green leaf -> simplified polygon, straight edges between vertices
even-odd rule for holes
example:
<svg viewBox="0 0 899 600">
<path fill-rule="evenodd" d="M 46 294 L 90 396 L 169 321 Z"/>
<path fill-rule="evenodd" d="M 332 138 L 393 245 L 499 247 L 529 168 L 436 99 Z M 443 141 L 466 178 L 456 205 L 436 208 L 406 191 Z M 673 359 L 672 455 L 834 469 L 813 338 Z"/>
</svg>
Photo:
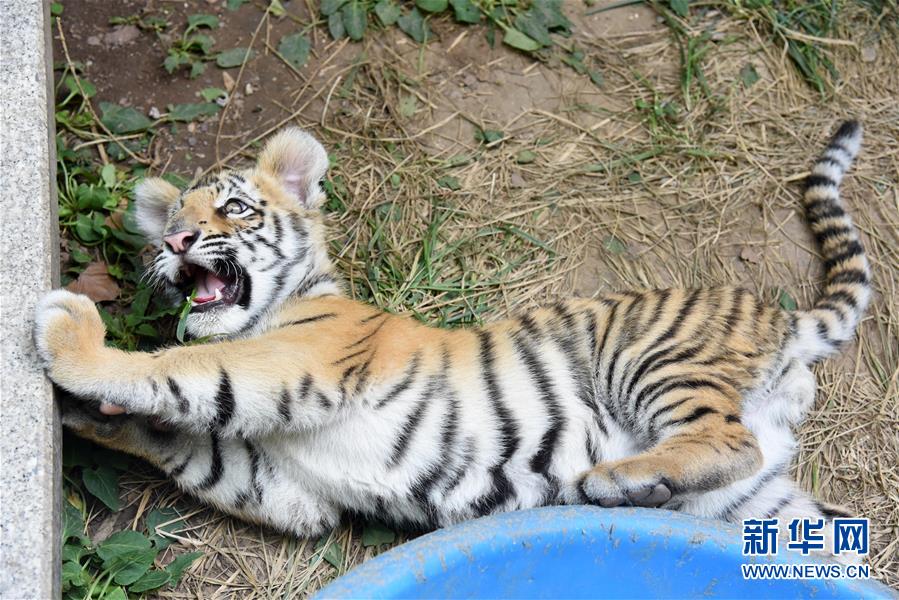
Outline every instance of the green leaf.
<svg viewBox="0 0 899 600">
<path fill-rule="evenodd" d="M 181 64 L 186 64 L 190 61 L 185 57 L 178 54 L 170 54 L 164 59 L 163 65 L 166 71 L 170 74 L 174 73 L 178 68 Z"/>
<path fill-rule="evenodd" d="M 82 95 L 81 92 L 83 90 L 84 96 L 90 98 L 97 94 L 97 88 L 89 81 L 81 77 L 77 77 L 70 75 L 64 78 L 64 84 L 68 91 L 73 94 Z"/>
<path fill-rule="evenodd" d="M 754 66 L 750 63 L 748 63 L 742 67 L 739 74 L 745 88 L 749 88 L 758 81 L 760 77 Z"/>
<path fill-rule="evenodd" d="M 238 47 L 220 52 L 216 57 L 216 64 L 222 68 L 232 68 L 241 66 L 245 60 L 249 61 L 255 56 L 255 52 L 251 49 Z"/>
<path fill-rule="evenodd" d="M 541 20 L 539 13 L 530 10 L 518 15 L 515 20 L 515 27 L 542 46 L 550 46 L 552 42 L 548 28 Z"/>
<path fill-rule="evenodd" d="M 636 171 L 632 171 L 632 172 L 628 174 L 627 178 L 630 183 L 638 183 L 642 181 L 642 177 L 640 173 Z"/>
<path fill-rule="evenodd" d="M 220 88 L 212 87 L 208 88 L 204 88 L 200 93 L 201 97 L 207 102 L 213 102 L 228 95 L 227 94 L 226 90 Z"/>
<path fill-rule="evenodd" d="M 339 570 L 342 566 L 343 560 L 343 554 L 339 545 L 335 543 L 328 543 L 328 536 L 324 536 L 316 543 L 315 550 L 319 552 L 323 559 Z"/>
<path fill-rule="evenodd" d="M 779 296 L 779 305 L 785 310 L 789 311 L 793 311 L 797 310 L 798 306 L 796 301 L 789 293 L 784 290 L 781 290 Z"/>
<path fill-rule="evenodd" d="M 99 544 L 96 551 L 97 555 L 103 560 L 105 568 L 112 570 L 118 568 L 132 560 L 142 558 L 148 551 L 153 550 L 150 540 L 144 535 L 138 532 L 129 530 L 115 532 L 108 538 Z"/>
<path fill-rule="evenodd" d="M 189 72 L 189 78 L 194 79 L 200 76 L 204 72 L 206 67 L 205 63 L 199 61 L 191 62 L 191 68 Z"/>
<path fill-rule="evenodd" d="M 481 16 L 480 10 L 469 0 L 450 0 L 450 4 L 453 6 L 455 19 L 459 22 L 472 24 L 476 24 L 480 22 Z"/>
<path fill-rule="evenodd" d="M 190 37 L 187 43 L 189 47 L 198 49 L 203 55 L 208 54 L 215 42 L 212 37 L 204 34 L 198 34 Z"/>
<path fill-rule="evenodd" d="M 154 339 L 159 337 L 158 331 L 151 325 L 147 323 L 142 323 L 135 329 L 135 333 L 143 337 Z"/>
<path fill-rule="evenodd" d="M 409 13 L 401 16 L 397 20 L 397 24 L 403 32 L 410 36 L 414 40 L 419 43 L 425 43 L 429 37 L 430 33 L 428 26 L 418 8 L 413 8 Z"/>
<path fill-rule="evenodd" d="M 194 103 L 192 104 L 186 104 L 170 105 L 167 118 L 172 121 L 190 122 L 201 116 L 210 116 L 215 114 L 222 110 L 220 106 L 214 103 Z"/>
<path fill-rule="evenodd" d="M 512 28 L 508 28 L 505 32 L 503 39 L 504 43 L 514 48 L 527 52 L 532 52 L 541 48 L 541 44 L 519 30 Z"/>
<path fill-rule="evenodd" d="M 131 107 L 125 107 L 106 102 L 100 102 L 101 116 L 101 122 L 112 132 L 116 134 L 124 134 L 143 131 L 151 127 L 153 123 L 148 117 Z"/>
<path fill-rule="evenodd" d="M 152 566 L 158 550 L 154 548 L 150 548 L 141 552 L 136 552 L 128 556 L 117 570 L 114 579 L 115 583 L 126 586 L 134 583 L 147 573 Z M 121 561 L 118 558 L 114 561 L 118 564 Z M 109 565 L 107 568 L 113 569 Z"/>
<path fill-rule="evenodd" d="M 186 300 L 180 311 L 179 319 L 176 330 L 176 337 L 179 342 L 183 343 L 185 339 L 187 319 L 191 309 L 193 300 L 196 296 L 196 289 L 194 289 Z"/>
<path fill-rule="evenodd" d="M 328 29 L 333 39 L 338 40 L 346 36 L 346 32 L 341 12 L 336 12 L 329 15 L 328 22 Z"/>
<path fill-rule="evenodd" d="M 147 572 L 141 577 L 129 586 L 129 591 L 133 593 L 140 593 L 160 588 L 170 582 L 172 576 L 168 572 L 161 570 L 152 570 Z"/>
<path fill-rule="evenodd" d="M 85 486 L 90 493 L 102 502 L 112 511 L 116 511 L 120 509 L 118 482 L 119 476 L 115 470 L 105 465 L 100 466 L 92 469 L 84 469 L 82 473 L 82 479 Z"/>
<path fill-rule="evenodd" d="M 268 12 L 277 18 L 283 17 L 286 13 L 286 11 L 282 4 L 280 0 L 271 0 L 271 1 L 268 7 Z"/>
<path fill-rule="evenodd" d="M 174 560 L 165 567 L 165 571 L 169 573 L 173 585 L 177 583 L 182 576 L 184 571 L 198 558 L 202 556 L 202 552 L 196 551 L 176 556 Z"/>
<path fill-rule="evenodd" d="M 393 543 L 396 538 L 395 532 L 378 522 L 369 522 L 364 525 L 361 538 L 361 542 L 364 547 L 378 546 L 382 544 L 386 544 Z"/>
<path fill-rule="evenodd" d="M 479 128 L 475 130 L 475 139 L 480 142 L 487 144 L 489 144 L 503 139 L 503 132 L 498 130 L 484 130 Z"/>
<path fill-rule="evenodd" d="M 518 164 L 528 164 L 534 162 L 538 156 L 535 153 L 529 150 L 522 150 L 517 154 L 515 159 Z"/>
<path fill-rule="evenodd" d="M 443 176 L 437 180 L 437 183 L 440 187 L 449 189 L 455 191 L 460 189 L 461 185 L 457 177 L 451 176 Z"/>
<path fill-rule="evenodd" d="M 398 113 L 405 118 L 409 118 L 413 116 L 418 106 L 417 98 L 413 95 L 408 95 L 401 98 L 397 108 Z"/>
<path fill-rule="evenodd" d="M 627 249 L 625 244 L 615 236 L 609 236 L 605 239 L 604 244 L 606 250 L 614 254 L 620 254 L 624 253 Z"/>
<path fill-rule="evenodd" d="M 234 11 L 238 9 L 245 3 L 250 0 L 227 0 L 226 4 L 227 10 Z"/>
<path fill-rule="evenodd" d="M 602 87 L 604 83 L 604 79 L 600 71 L 596 70 L 589 70 L 588 74 L 592 82 L 598 87 Z"/>
<path fill-rule="evenodd" d="M 421 9 L 428 12 L 435 13 L 442 12 L 448 8 L 448 0 L 416 0 L 416 6 Z"/>
<path fill-rule="evenodd" d="M 391 0 L 380 0 L 374 7 L 375 14 L 384 26 L 389 26 L 395 24 L 401 13 L 400 8 Z"/>
<path fill-rule="evenodd" d="M 299 69 L 307 63 L 310 53 L 311 45 L 308 37 L 301 33 L 298 33 L 290 35 L 284 36 L 281 40 L 278 47 L 278 51 L 294 68 Z"/>
<path fill-rule="evenodd" d="M 105 593 L 103 595 L 103 600 L 128 600 L 127 596 L 125 592 L 121 587 L 116 586 L 112 586 L 105 589 Z"/>
<path fill-rule="evenodd" d="M 367 13 L 359 0 L 352 0 L 343 6 L 341 10 L 343 23 L 347 34 L 352 40 L 357 41 L 362 40 L 367 24 Z"/>
<path fill-rule="evenodd" d="M 156 547 L 163 549 L 171 544 L 171 539 L 160 535 L 159 532 L 164 532 L 171 533 L 181 529 L 183 519 L 175 509 L 170 507 L 159 508 L 149 512 L 146 518 L 146 527 L 149 533 L 149 537 Z"/>
<path fill-rule="evenodd" d="M 62 586 L 64 590 L 68 590 L 71 586 L 78 587 L 82 587 L 87 583 L 89 576 L 84 569 L 79 563 L 72 561 L 67 561 L 62 564 L 61 575 Z"/>
<path fill-rule="evenodd" d="M 187 17 L 188 26 L 184 33 L 187 34 L 200 27 L 206 27 L 212 29 L 219 27 L 219 20 L 215 15 L 207 14 L 194 14 Z"/>
<path fill-rule="evenodd" d="M 111 189 L 115 187 L 116 183 L 116 169 L 114 164 L 108 163 L 102 167 L 101 172 L 101 178 L 104 183 L 106 187 Z"/>
<path fill-rule="evenodd" d="M 683 17 L 688 16 L 689 10 L 689 0 L 670 0 L 669 4 L 671 8 L 678 16 Z"/>
<path fill-rule="evenodd" d="M 63 524 L 63 530 L 62 541 L 64 542 L 72 538 L 77 538 L 83 544 L 88 543 L 89 539 L 85 535 L 85 529 L 82 515 L 80 511 L 68 501 L 64 501 Z"/>
<path fill-rule="evenodd" d="M 322 0 L 320 6 L 320 11 L 322 15 L 328 16 L 336 13 L 348 0 Z"/>
<path fill-rule="evenodd" d="M 59 2 L 52 2 L 50 5 L 51 11 L 51 15 L 55 17 L 59 17 L 63 14 L 64 6 Z"/>
</svg>

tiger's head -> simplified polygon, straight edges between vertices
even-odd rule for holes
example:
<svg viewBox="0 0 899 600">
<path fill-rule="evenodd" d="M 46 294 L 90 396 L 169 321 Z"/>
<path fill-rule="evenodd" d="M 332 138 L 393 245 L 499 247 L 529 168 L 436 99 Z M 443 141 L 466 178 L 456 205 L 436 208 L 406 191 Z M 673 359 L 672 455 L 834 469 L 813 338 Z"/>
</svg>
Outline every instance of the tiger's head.
<svg viewBox="0 0 899 600">
<path fill-rule="evenodd" d="M 327 251 L 320 207 L 325 197 L 319 185 L 328 168 L 328 156 L 319 142 L 299 128 L 287 128 L 269 140 L 254 167 L 243 171 L 225 170 L 182 191 L 160 178 L 146 178 L 135 187 L 136 224 L 158 251 L 149 267 L 149 277 L 181 298 L 194 295 L 187 319 L 187 332 L 195 337 L 249 333 L 262 324 L 290 296 L 309 296 L 340 292 Z"/>
</svg>

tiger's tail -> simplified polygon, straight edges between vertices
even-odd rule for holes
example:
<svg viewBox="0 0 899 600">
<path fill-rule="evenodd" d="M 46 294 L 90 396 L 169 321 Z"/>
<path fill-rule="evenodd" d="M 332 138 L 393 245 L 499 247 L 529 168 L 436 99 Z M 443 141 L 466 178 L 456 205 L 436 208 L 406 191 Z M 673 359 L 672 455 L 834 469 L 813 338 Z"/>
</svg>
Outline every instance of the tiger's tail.
<svg viewBox="0 0 899 600">
<path fill-rule="evenodd" d="M 857 230 L 845 210 L 840 198 L 839 185 L 859 150 L 862 138 L 862 126 L 856 121 L 846 121 L 838 129 L 812 168 L 804 183 L 803 201 L 809 225 L 816 239 L 823 258 L 826 279 L 822 293 L 811 310 L 795 312 L 795 342 L 792 355 L 810 364 L 836 352 L 842 344 L 852 338 L 869 302 L 871 293 L 871 275 L 869 265 Z"/>
</svg>

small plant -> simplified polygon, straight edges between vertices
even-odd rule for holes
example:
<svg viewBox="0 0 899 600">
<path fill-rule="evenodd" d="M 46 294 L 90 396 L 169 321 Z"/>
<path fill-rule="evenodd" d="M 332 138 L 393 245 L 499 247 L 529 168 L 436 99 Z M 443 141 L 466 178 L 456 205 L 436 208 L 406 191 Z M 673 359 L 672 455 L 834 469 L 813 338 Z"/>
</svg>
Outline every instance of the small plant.
<svg viewBox="0 0 899 600">
<path fill-rule="evenodd" d="M 195 79 L 205 71 L 206 62 L 216 58 L 211 53 L 215 40 L 210 36 L 198 31 L 216 29 L 220 23 L 216 16 L 207 14 L 195 14 L 189 16 L 187 20 L 187 26 L 179 38 L 168 49 L 163 65 L 167 72 L 173 73 L 184 67 L 188 67 L 188 76 Z"/>
<path fill-rule="evenodd" d="M 128 469 L 131 458 L 97 447 L 73 437 L 65 440 L 63 461 L 66 490 L 63 511 L 61 586 L 64 599 L 82 599 L 124 600 L 128 597 L 177 584 L 186 568 L 203 553 L 198 552 L 180 553 L 161 568 L 155 565 L 172 541 L 166 536 L 178 530 L 182 517 L 172 508 L 154 509 L 143 518 L 146 533 L 128 529 L 116 532 L 101 542 L 93 541 L 87 533 L 85 518 L 90 515 L 85 490 L 114 512 L 120 510 L 118 483 L 119 475 Z"/>
<path fill-rule="evenodd" d="M 602 77 L 599 71 L 587 64 L 585 55 L 575 47 L 567 47 L 556 40 L 556 34 L 567 38 L 571 32 L 571 23 L 564 13 L 562 0 L 416 0 L 412 2 L 399 2 L 395 0 L 322 0 L 320 7 L 321 15 L 326 18 L 329 31 L 334 39 L 348 37 L 356 42 L 363 39 L 368 29 L 396 26 L 418 43 L 425 44 L 434 36 L 428 24 L 432 18 L 445 14 L 450 15 L 458 23 L 466 25 L 484 24 L 487 29 L 487 39 L 491 46 L 495 44 L 497 33 L 501 34 L 502 43 L 541 60 L 549 60 L 557 50 L 560 54 L 560 60 L 581 74 L 587 74 L 596 85 L 602 85 Z"/>
</svg>

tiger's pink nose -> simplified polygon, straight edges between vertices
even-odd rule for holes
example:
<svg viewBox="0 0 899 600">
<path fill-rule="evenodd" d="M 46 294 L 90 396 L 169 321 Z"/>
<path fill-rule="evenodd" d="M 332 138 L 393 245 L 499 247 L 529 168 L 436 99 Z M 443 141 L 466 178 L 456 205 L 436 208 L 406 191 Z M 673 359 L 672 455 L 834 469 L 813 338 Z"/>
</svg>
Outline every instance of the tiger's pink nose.
<svg viewBox="0 0 899 600">
<path fill-rule="evenodd" d="M 186 252 L 195 241 L 197 237 L 196 231 L 185 230 L 172 234 L 163 237 L 163 241 L 173 252 L 177 254 Z"/>
</svg>

